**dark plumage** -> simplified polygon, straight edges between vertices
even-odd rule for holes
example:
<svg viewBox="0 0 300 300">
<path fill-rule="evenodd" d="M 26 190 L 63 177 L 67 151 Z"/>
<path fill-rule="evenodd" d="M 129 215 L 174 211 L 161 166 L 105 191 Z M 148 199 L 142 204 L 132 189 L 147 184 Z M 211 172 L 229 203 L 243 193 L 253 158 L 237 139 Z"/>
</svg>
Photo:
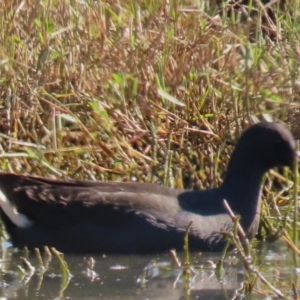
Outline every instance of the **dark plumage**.
<svg viewBox="0 0 300 300">
<path fill-rule="evenodd" d="M 191 191 L 170 188 L 157 185 L 141 183 L 70 181 L 55 180 L 4 173 L 0 173 L 0 206 L 0 214 L 15 247 L 41 248 L 45 244 L 63 252 L 84 253 L 156 253 L 173 249 L 182 250 L 183 239 L 187 226 L 193 221 L 189 236 L 190 249 L 200 251 L 221 251 L 224 245 L 224 240 L 218 232 L 232 229 L 232 222 L 223 207 L 223 200 L 226 199 L 232 210 L 241 216 L 241 225 L 251 240 L 257 231 L 260 209 L 260 183 L 265 172 L 276 166 L 292 166 L 296 153 L 294 140 L 289 131 L 279 124 L 263 122 L 252 126 L 243 133 L 232 154 L 223 184 L 216 189 Z"/>
</svg>

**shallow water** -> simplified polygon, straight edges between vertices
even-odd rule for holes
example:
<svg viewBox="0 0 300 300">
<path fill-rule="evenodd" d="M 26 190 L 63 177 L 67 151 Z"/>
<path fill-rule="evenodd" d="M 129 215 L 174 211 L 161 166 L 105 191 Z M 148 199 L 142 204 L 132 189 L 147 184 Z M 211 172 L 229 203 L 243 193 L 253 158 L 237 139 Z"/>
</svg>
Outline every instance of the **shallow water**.
<svg viewBox="0 0 300 300">
<path fill-rule="evenodd" d="M 24 270 L 21 258 L 26 253 L 11 249 L 5 253 L 3 252 L 0 283 L 2 299 L 79 299 L 83 300 L 102 299 L 201 299 L 241 299 L 244 295 L 244 284 L 253 280 L 254 276 L 248 280 L 240 259 L 232 253 L 226 257 L 223 275 L 217 276 L 213 264 L 218 262 L 220 254 L 204 254 L 198 257 L 195 253 L 190 256 L 195 268 L 195 273 L 188 276 L 183 276 L 180 268 L 176 267 L 170 254 L 156 256 L 152 255 L 135 256 L 131 255 L 124 256 L 116 255 L 99 256 L 65 255 L 65 260 L 69 267 L 71 274 L 70 278 L 62 275 L 61 266 L 58 258 L 53 256 L 50 260 L 46 255 L 42 255 L 44 268 L 44 272 L 35 254 L 31 253 L 27 258 L 34 270 L 24 273 L 19 270 L 20 266 Z M 260 266 L 260 271 L 273 285 L 287 296 L 292 296 L 291 288 L 293 282 L 297 283 L 298 273 L 291 253 L 284 244 L 278 242 L 274 244 L 262 244 L 260 248 L 253 250 L 255 265 Z M 257 280 L 254 290 L 251 294 L 251 299 L 265 299 L 266 295 L 275 294 L 259 280 Z M 184 255 L 178 255 L 181 260 Z"/>
</svg>

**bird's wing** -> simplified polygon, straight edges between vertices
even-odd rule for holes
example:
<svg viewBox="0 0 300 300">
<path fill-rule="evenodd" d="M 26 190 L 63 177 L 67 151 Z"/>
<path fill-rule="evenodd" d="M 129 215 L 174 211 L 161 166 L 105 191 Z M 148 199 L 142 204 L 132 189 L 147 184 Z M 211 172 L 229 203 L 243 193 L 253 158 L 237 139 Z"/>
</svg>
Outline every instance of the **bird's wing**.
<svg viewBox="0 0 300 300">
<path fill-rule="evenodd" d="M 175 190 L 154 185 L 144 184 L 116 183 L 97 183 L 81 181 L 56 181 L 25 176 L 17 176 L 12 174 L 12 176 L 0 177 L 0 188 L 7 199 L 16 209 L 21 214 L 27 216 L 30 220 L 35 221 L 47 227 L 64 227 L 72 226 L 80 222 L 105 226 L 120 226 L 132 221 L 132 215 L 142 215 L 151 222 L 158 222 L 161 220 L 171 223 L 172 216 L 180 209 L 177 199 Z"/>
</svg>

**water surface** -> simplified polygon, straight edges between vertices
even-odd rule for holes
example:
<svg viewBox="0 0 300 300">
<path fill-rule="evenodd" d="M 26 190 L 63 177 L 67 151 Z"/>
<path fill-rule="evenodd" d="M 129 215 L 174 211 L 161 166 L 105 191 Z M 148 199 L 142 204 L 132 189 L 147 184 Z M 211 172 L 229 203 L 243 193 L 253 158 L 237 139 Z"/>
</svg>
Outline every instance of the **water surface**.
<svg viewBox="0 0 300 300">
<path fill-rule="evenodd" d="M 240 258 L 232 253 L 226 256 L 223 273 L 219 277 L 213 265 L 219 261 L 220 254 L 191 254 L 191 260 L 195 268 L 195 273 L 183 277 L 182 270 L 175 265 L 174 261 L 169 253 L 162 255 L 99 255 L 95 256 L 73 255 L 65 255 L 65 260 L 68 265 L 71 274 L 70 279 L 62 275 L 61 264 L 55 255 L 50 260 L 46 255 L 42 255 L 44 267 L 40 264 L 36 254 L 32 253 L 27 257 L 28 261 L 34 269 L 30 273 L 28 267 L 25 273 L 19 270 L 25 268 L 21 258 L 27 253 L 11 249 L 6 252 L 2 252 L 3 256 L 1 267 L 1 299 L 76 299 L 81 300 L 104 299 L 171 299 L 238 299 L 243 298 L 246 284 L 256 277 L 246 272 Z M 260 271 L 272 284 L 286 295 L 291 296 L 291 287 L 293 282 L 297 283 L 298 272 L 291 254 L 284 244 L 280 243 L 266 244 L 252 251 L 255 264 L 260 267 Z M 274 294 L 258 279 L 251 295 L 251 299 L 263 299 L 268 295 Z M 183 261 L 183 254 L 178 255 Z"/>
</svg>

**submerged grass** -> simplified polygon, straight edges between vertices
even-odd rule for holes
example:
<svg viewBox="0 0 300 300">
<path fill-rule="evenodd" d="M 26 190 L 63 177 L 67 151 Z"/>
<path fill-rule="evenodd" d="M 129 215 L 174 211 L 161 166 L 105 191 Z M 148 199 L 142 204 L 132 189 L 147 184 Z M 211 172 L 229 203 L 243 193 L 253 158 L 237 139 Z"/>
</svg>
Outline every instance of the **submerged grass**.
<svg viewBox="0 0 300 300">
<path fill-rule="evenodd" d="M 285 122 L 296 138 L 300 138 L 299 70 L 300 8 L 291 1 L 281 5 L 273 4 L 264 6 L 256 1 L 250 1 L 249 6 L 222 3 L 218 6 L 207 1 L 179 1 L 125 0 L 120 2 L 110 1 L 57 1 L 53 0 L 31 1 L 12 0 L 0 2 L 0 109 L 0 160 L 1 170 L 39 175 L 89 180 L 143 181 L 188 188 L 205 188 L 219 185 L 232 149 L 231 145 L 254 115 L 261 117 L 268 113 L 273 119 Z M 282 225 L 296 243 L 298 229 L 297 210 L 298 172 L 285 172 L 283 176 L 273 171 L 266 177 L 263 192 L 265 221 L 262 227 L 261 236 L 274 236 L 274 229 Z M 285 187 L 294 180 L 294 190 Z M 288 199 L 294 199 L 294 204 L 288 209 Z"/>
</svg>

